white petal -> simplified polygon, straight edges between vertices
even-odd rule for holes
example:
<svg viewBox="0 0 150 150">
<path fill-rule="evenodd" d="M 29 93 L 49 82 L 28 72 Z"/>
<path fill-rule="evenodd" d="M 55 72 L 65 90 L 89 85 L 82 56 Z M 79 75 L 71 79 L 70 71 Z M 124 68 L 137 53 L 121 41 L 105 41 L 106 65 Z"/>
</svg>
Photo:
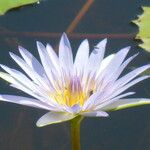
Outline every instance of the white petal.
<svg viewBox="0 0 150 150">
<path fill-rule="evenodd" d="M 140 106 L 141 105 L 150 104 L 150 99 L 140 98 L 131 98 L 129 99 L 120 99 L 102 108 L 102 110 L 106 111 L 110 111 L 119 110 L 131 107 Z"/>
<path fill-rule="evenodd" d="M 19 51 L 22 56 L 28 65 L 34 70 L 41 76 L 44 77 L 42 76 L 46 73 L 45 72 L 42 66 L 36 58 L 28 51 L 24 48 L 20 46 L 19 47 Z"/>
<path fill-rule="evenodd" d="M 114 101 L 118 99 L 120 99 L 127 96 L 135 94 L 135 92 L 129 92 L 119 95 L 115 96 L 117 97 L 113 96 L 110 98 L 111 99 L 110 102 Z M 106 102 L 105 105 L 107 102 L 106 100 Z"/>
<path fill-rule="evenodd" d="M 22 60 L 24 59 L 22 59 L 18 56 L 14 54 L 11 52 L 10 51 L 10 55 L 15 62 L 25 71 L 32 80 L 35 80 L 35 75 L 34 77 L 33 71 L 32 71 L 29 69 L 30 67 Z"/>
<path fill-rule="evenodd" d="M 13 84 L 17 84 L 18 86 L 18 84 L 25 87 L 26 88 L 43 96 L 43 97 L 47 97 L 48 95 L 46 91 L 44 90 L 39 86 L 38 86 L 33 82 L 29 79 L 23 74 L 21 72 L 14 69 L 12 69 L 6 66 L 2 65 L 0 65 L 3 69 L 11 75 L 16 81 L 17 82 L 13 82 Z"/>
<path fill-rule="evenodd" d="M 42 85 L 47 89 L 49 90 L 50 87 L 48 86 L 47 85 L 45 81 L 46 80 L 42 80 L 44 79 L 40 77 L 42 76 L 38 76 L 40 75 L 36 73 L 29 65 L 25 63 L 23 59 L 22 59 L 18 56 L 10 52 L 10 55 L 14 60 L 25 72 L 34 82 L 40 85 Z M 52 88 L 51 89 L 52 91 Z"/>
<path fill-rule="evenodd" d="M 95 111 L 91 112 L 83 112 L 81 115 L 89 117 L 108 117 L 110 115 L 106 112 L 102 111 Z"/>
<path fill-rule="evenodd" d="M 101 64 L 99 70 L 98 68 L 97 76 L 109 65 L 113 58 L 114 58 L 115 54 L 112 54 L 108 56 L 102 60 Z"/>
<path fill-rule="evenodd" d="M 0 100 L 3 101 L 14 103 L 28 106 L 33 107 L 39 108 L 43 109 L 50 110 L 52 109 L 53 111 L 52 107 L 48 105 L 44 104 L 44 103 L 32 98 L 23 97 L 19 96 L 9 95 L 0 95 Z"/>
<path fill-rule="evenodd" d="M 111 82 L 113 85 L 114 83 L 120 75 L 125 68 L 138 54 L 136 54 L 134 55 L 131 57 L 130 57 L 125 61 L 124 61 L 118 69 L 117 71 L 116 69 L 116 73 L 115 71 L 110 77 L 109 75 L 106 79 L 105 77 L 105 80 L 103 80 L 103 87 L 107 85 L 107 84 Z"/>
<path fill-rule="evenodd" d="M 130 82 L 124 86 L 119 88 L 115 90 L 115 88 L 113 94 L 112 93 L 111 97 L 118 95 L 126 90 L 132 86 L 143 80 L 144 80 L 150 77 L 150 76 L 144 76 L 140 77 Z"/>
<path fill-rule="evenodd" d="M 122 86 L 129 82 L 141 73 L 148 69 L 149 67 L 150 69 L 150 65 L 146 65 L 141 67 L 140 67 L 130 72 L 119 79 L 117 80 L 115 84 L 117 85 L 115 86 Z"/>
<path fill-rule="evenodd" d="M 0 66 L 12 76 L 15 79 L 10 81 L 13 81 L 9 83 L 12 83 L 13 87 L 14 87 L 21 90 L 30 95 L 38 99 L 39 99 L 44 102 L 50 103 L 50 104 L 55 106 L 56 104 L 57 106 L 57 103 L 49 98 L 49 96 L 46 90 L 45 92 L 40 86 L 38 86 L 29 80 L 25 75 L 18 71 L 14 69 L 12 69 L 6 66 L 2 65 Z"/>
<path fill-rule="evenodd" d="M 49 106 L 57 109 L 54 110 L 58 109 L 56 110 L 62 110 L 62 109 L 58 103 L 54 100 L 49 97 L 44 96 L 46 97 L 42 96 L 44 95 L 38 95 L 41 93 L 37 93 L 32 90 L 29 89 L 19 84 L 16 83 L 14 84 L 9 85 L 11 86 L 22 91 L 31 96 L 37 99 L 43 103 L 45 103 Z"/>
<path fill-rule="evenodd" d="M 75 59 L 74 64 L 75 72 L 77 69 L 77 73 L 81 73 L 82 74 L 85 69 L 89 56 L 89 44 L 87 39 L 83 41 L 80 45 L 77 51 L 77 52 Z"/>
<path fill-rule="evenodd" d="M 37 122 L 36 124 L 38 127 L 42 127 L 47 125 L 54 124 L 70 120 L 74 118 L 75 117 L 77 117 L 75 115 L 67 113 L 59 112 L 49 112 L 47 113 L 40 118 Z"/>
<path fill-rule="evenodd" d="M 109 99 L 101 99 L 103 100 L 96 99 L 98 100 L 96 104 L 96 108 L 95 106 L 94 110 L 102 110 L 100 109 L 108 105 L 109 105 L 114 102 L 121 98 L 131 95 L 135 94 L 135 92 L 129 92 L 127 93 L 126 93 L 119 95 L 116 97 L 112 97 L 112 99 L 107 98 Z"/>
<path fill-rule="evenodd" d="M 12 84 L 9 85 L 14 88 L 15 88 L 24 92 L 29 95 L 34 97 L 35 98 L 40 100 L 42 101 L 45 99 L 42 97 L 38 95 L 40 94 L 34 93 L 36 92 L 32 90 L 27 87 L 23 86 L 23 85 L 16 81 L 16 83 Z M 44 100 L 44 102 L 45 102 L 45 101 Z"/>
<path fill-rule="evenodd" d="M 115 72 L 116 72 L 124 60 L 126 56 L 129 51 L 130 47 L 127 47 L 122 49 L 118 52 L 117 52 L 111 62 L 109 64 L 111 65 L 108 65 L 99 77 L 99 81 L 101 81 L 103 78 L 107 80 L 107 78 L 108 78 Z"/>
<path fill-rule="evenodd" d="M 30 89 L 30 85 L 29 87 L 27 87 L 22 84 L 16 79 L 14 78 L 9 74 L 2 72 L 0 72 L 0 77 L 7 81 L 7 82 L 11 83 L 10 87 L 11 86 L 20 90 L 34 97 L 39 99 L 39 96 L 34 93 L 33 90 Z"/>
<path fill-rule="evenodd" d="M 97 92 L 93 94 L 85 101 L 85 102 L 82 108 L 82 111 L 89 110 L 94 104 L 95 100 L 97 100 L 100 94 L 101 93 Z"/>
<path fill-rule="evenodd" d="M 37 46 L 40 58 L 45 71 L 48 77 L 52 74 L 51 73 L 52 67 L 54 69 L 50 59 L 49 60 L 48 54 L 45 47 L 42 43 L 37 41 Z"/>
<path fill-rule="evenodd" d="M 83 81 L 82 79 L 83 88 L 86 92 L 88 88 L 86 85 L 89 84 L 91 79 L 94 80 L 92 79 L 96 78 L 96 75 L 99 68 L 103 59 L 106 45 L 107 41 L 107 39 L 104 39 L 104 40 L 100 42 L 96 45 L 94 50 L 91 53 L 88 60 L 87 64 L 85 68 L 86 68 L 83 75 Z M 81 61 L 84 61 L 84 57 L 83 60 Z M 90 77 L 90 81 L 89 79 Z"/>
<path fill-rule="evenodd" d="M 138 55 L 138 53 L 130 57 L 125 61 L 122 63 L 122 64 L 114 74 L 112 75 L 111 80 L 112 82 L 112 80 L 116 80 L 120 75 L 126 66 Z"/>
<path fill-rule="evenodd" d="M 0 65 L 3 69 L 7 72 L 15 79 L 20 82 L 20 84 L 30 88 L 31 89 L 35 89 L 35 87 L 33 83 L 32 83 L 30 79 L 29 79 L 23 74 L 21 72 L 14 69 L 12 69 L 4 65 Z"/>
<path fill-rule="evenodd" d="M 130 82 L 130 80 L 131 80 L 144 71 L 149 68 L 149 65 L 147 65 L 142 67 L 141 67 L 131 72 L 119 79 L 115 82 L 113 82 L 105 88 L 105 89 L 99 86 L 99 88 L 103 91 L 105 91 L 105 95 L 107 95 L 107 97 L 111 98 L 116 96 L 123 92 L 132 86 L 141 81 L 145 79 L 149 78 L 149 76 L 146 76 L 140 77 Z"/>
<path fill-rule="evenodd" d="M 96 71 L 99 67 L 101 63 L 101 62 L 103 59 L 105 51 L 106 43 L 107 43 L 107 39 L 105 39 L 103 40 L 97 44 L 91 54 L 90 53 L 89 62 L 88 69 L 94 71 Z"/>
<path fill-rule="evenodd" d="M 54 77 L 57 79 L 58 78 L 59 78 L 58 74 L 56 73 L 56 69 L 52 63 L 47 52 L 45 47 L 42 43 L 38 42 L 37 41 L 37 46 L 41 61 L 43 65 L 45 71 L 50 81 L 50 85 L 51 84 L 53 85 L 50 87 L 56 88 L 54 81 L 55 80 Z M 54 74 L 54 75 L 53 77 L 52 71 Z"/>
<path fill-rule="evenodd" d="M 59 74 L 60 72 L 59 68 L 60 69 L 59 63 L 59 59 L 57 55 L 51 46 L 52 45 L 47 44 L 46 47 L 47 52 L 51 61 L 55 68 L 58 72 Z"/>
<path fill-rule="evenodd" d="M 10 75 L 6 73 L 2 72 L 0 72 L 0 78 L 4 79 L 5 80 L 10 83 L 15 83 L 16 82 L 14 78 Z"/>
<path fill-rule="evenodd" d="M 70 72 L 71 74 L 71 70 L 73 69 L 73 56 L 72 51 L 69 40 L 68 39 L 66 34 L 64 32 L 63 34 L 60 41 L 59 48 L 59 59 L 61 67 L 64 69 L 65 73 L 67 73 L 67 76 Z"/>
</svg>

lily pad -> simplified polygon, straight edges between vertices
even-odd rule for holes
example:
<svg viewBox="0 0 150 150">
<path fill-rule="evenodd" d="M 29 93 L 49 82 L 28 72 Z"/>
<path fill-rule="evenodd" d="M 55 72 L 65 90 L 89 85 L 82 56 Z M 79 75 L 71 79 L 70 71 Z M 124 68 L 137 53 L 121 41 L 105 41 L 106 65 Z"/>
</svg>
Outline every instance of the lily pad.
<svg viewBox="0 0 150 150">
<path fill-rule="evenodd" d="M 140 47 L 148 51 L 149 53 L 150 51 L 150 7 L 142 7 L 143 11 L 143 13 L 144 14 L 140 15 L 138 19 L 133 21 L 139 28 L 139 32 L 136 36 L 136 39 L 138 39 L 142 40 L 143 43 L 138 45 L 140 46 Z"/>
<path fill-rule="evenodd" d="M 13 8 L 16 8 L 21 6 L 30 4 L 35 3 L 40 1 L 38 0 L 0 0 L 0 15 L 3 15 L 4 14 L 9 10 Z"/>
</svg>

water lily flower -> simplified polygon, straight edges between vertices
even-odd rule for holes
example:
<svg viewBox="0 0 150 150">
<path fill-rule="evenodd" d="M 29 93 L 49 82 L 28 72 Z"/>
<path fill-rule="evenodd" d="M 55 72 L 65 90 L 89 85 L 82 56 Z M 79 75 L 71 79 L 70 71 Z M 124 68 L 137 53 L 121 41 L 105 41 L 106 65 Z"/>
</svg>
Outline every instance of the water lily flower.
<svg viewBox="0 0 150 150">
<path fill-rule="evenodd" d="M 112 110 L 117 110 L 137 105 L 150 104 L 150 99 L 140 98 L 124 98 L 135 93 L 136 92 L 124 92 L 129 88 L 139 82 L 150 77 L 146 75 L 137 77 L 141 73 L 150 67 L 150 65 L 145 65 L 134 70 L 120 77 L 121 74 L 124 69 L 138 54 L 134 55 L 125 60 L 130 48 L 130 47 L 123 48 L 119 51 L 104 58 L 104 56 L 107 39 L 103 40 L 96 45 L 91 53 L 89 55 L 89 44 L 86 38 L 80 45 L 74 60 L 70 43 L 65 33 L 63 34 L 60 41 L 59 48 L 59 54 L 57 55 L 51 46 L 47 43 L 46 47 L 41 43 L 37 41 L 37 47 L 41 62 L 41 63 L 28 51 L 22 47 L 19 46 L 20 57 L 11 52 L 10 55 L 14 61 L 18 64 L 25 73 L 19 71 L 8 67 L 2 64 L 1 67 L 5 72 L 0 72 L 0 77 L 9 82 L 11 86 L 26 93 L 32 97 L 27 97 L 11 95 L 0 95 L 0 100 L 43 109 L 49 111 L 37 121 L 37 126 L 43 126 L 70 120 L 78 116 L 82 116 L 105 117 L 109 116 L 108 112 Z"/>
</svg>

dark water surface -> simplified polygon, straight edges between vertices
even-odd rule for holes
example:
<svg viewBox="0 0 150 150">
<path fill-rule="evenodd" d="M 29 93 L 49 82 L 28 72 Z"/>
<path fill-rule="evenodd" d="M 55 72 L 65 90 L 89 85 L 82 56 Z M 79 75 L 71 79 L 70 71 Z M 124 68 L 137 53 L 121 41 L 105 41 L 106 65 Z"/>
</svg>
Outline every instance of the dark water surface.
<svg viewBox="0 0 150 150">
<path fill-rule="evenodd" d="M 11 51 L 18 54 L 17 45 L 21 45 L 31 51 L 34 55 L 38 57 L 35 41 L 38 40 L 44 42 L 44 43 L 49 42 L 57 49 L 58 42 L 60 38 L 60 34 L 66 30 L 80 10 L 87 1 L 85 0 L 43 0 L 40 5 L 36 5 L 28 6 L 9 12 L 5 15 L 0 17 L 0 63 L 10 65 L 8 66 L 20 69 L 10 58 L 8 52 Z M 71 42 L 75 53 L 77 48 L 83 37 L 83 33 L 88 34 L 89 40 L 92 47 L 105 36 L 101 34 L 106 34 L 108 41 L 106 55 L 117 51 L 121 48 L 129 45 L 133 47 L 130 52 L 131 55 L 139 51 L 140 53 L 138 57 L 130 64 L 127 69 L 130 70 L 135 67 L 148 63 L 150 59 L 150 55 L 146 52 L 138 47 L 137 46 L 138 42 L 133 40 L 134 35 L 138 32 L 138 28 L 129 21 L 136 19 L 136 15 L 141 13 L 140 5 L 150 5 L 150 1 L 146 0 L 142 1 L 132 0 L 121 1 L 117 0 L 95 0 L 72 33 L 78 33 L 78 36 L 71 36 Z M 110 113 L 110 118 L 85 118 L 82 123 L 81 132 L 81 138 L 82 150 L 150 150 L 150 106 L 142 106 Z M 41 128 L 37 128 L 35 124 L 38 118 L 45 113 L 45 111 L 28 107 L 8 103 L 0 102 L 0 150 L 70 150 L 70 131 L 69 122 L 49 126 Z M 137 91 L 135 97 L 149 97 L 150 82 L 147 80 L 138 84 L 131 89 L 131 91 Z M 21 92 L 17 91 L 7 85 L 9 84 L 0 79 L 0 93 L 19 95 L 26 95 Z M 97 36 L 94 34 L 100 34 Z"/>
</svg>

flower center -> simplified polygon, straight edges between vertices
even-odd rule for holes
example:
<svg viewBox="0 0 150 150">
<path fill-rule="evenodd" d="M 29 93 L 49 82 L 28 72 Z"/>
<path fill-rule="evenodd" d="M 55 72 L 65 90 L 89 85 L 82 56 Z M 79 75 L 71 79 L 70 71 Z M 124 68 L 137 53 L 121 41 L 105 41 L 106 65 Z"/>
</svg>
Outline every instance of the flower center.
<svg viewBox="0 0 150 150">
<path fill-rule="evenodd" d="M 81 84 L 80 78 L 76 76 L 72 78 L 71 77 L 69 84 L 61 91 L 56 94 L 55 93 L 54 99 L 60 104 L 64 104 L 71 107 L 75 105 L 76 104 L 78 104 L 82 106 L 87 97 L 85 93 L 83 91 Z"/>
</svg>

